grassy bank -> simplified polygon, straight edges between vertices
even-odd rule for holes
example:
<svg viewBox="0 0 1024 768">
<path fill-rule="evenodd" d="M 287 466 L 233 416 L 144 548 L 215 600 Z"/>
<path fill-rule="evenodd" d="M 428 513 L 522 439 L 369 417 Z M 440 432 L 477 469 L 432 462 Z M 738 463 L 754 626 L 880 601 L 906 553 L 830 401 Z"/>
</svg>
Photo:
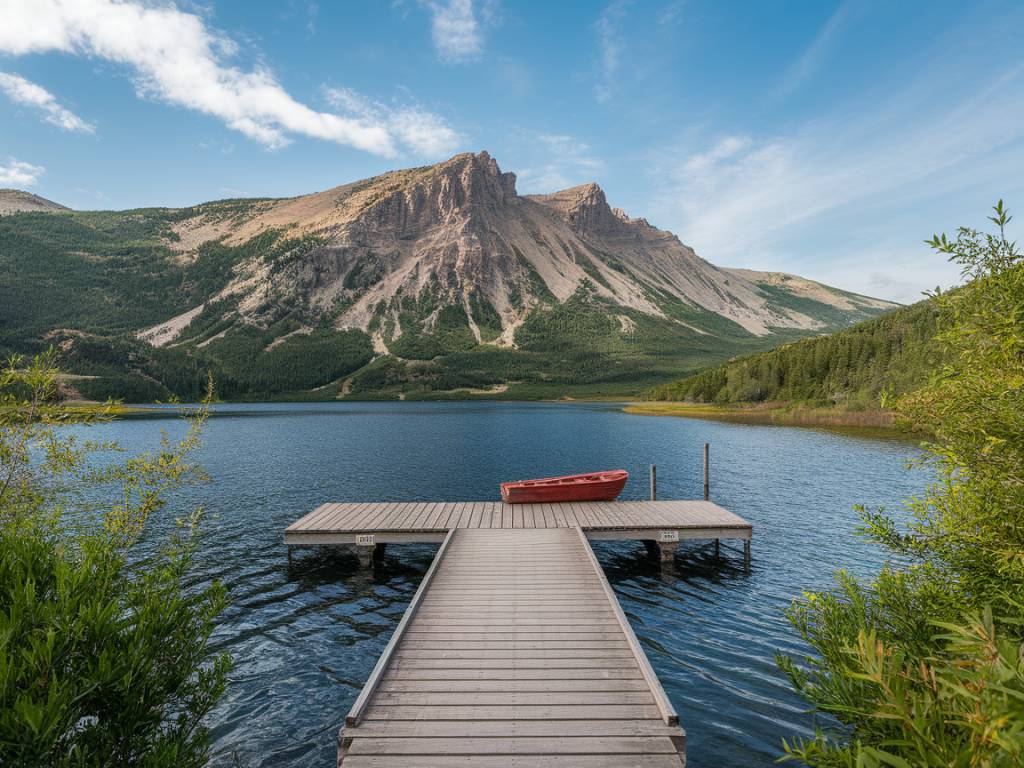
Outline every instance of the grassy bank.
<svg viewBox="0 0 1024 768">
<path fill-rule="evenodd" d="M 879 409 L 852 410 L 839 407 L 810 407 L 777 402 L 753 405 L 717 405 L 677 402 L 636 402 L 626 406 L 624 410 L 631 414 L 707 419 L 733 423 L 824 428 L 848 433 L 894 437 L 908 434 L 896 426 L 892 412 Z"/>
</svg>

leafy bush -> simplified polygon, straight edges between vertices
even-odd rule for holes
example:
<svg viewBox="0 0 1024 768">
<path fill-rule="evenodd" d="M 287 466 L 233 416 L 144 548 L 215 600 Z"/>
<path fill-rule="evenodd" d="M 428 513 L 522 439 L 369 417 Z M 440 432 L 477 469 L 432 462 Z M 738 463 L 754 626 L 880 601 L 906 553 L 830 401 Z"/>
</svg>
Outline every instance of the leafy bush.
<svg viewBox="0 0 1024 768">
<path fill-rule="evenodd" d="M 787 756 L 815 766 L 984 766 L 993 768 L 1024 765 L 1024 437 L 1024 258 L 1004 233 L 1010 218 L 1000 202 L 992 219 L 999 231 L 990 235 L 963 227 L 952 242 L 943 235 L 928 242 L 960 265 L 969 281 L 963 288 L 933 297 L 941 317 L 937 341 L 945 362 L 926 386 L 893 404 L 904 423 L 935 436 L 924 461 L 936 471 L 938 479 L 909 504 L 914 517 L 906 531 L 884 512 L 862 512 L 866 535 L 893 554 L 893 562 L 868 585 L 841 574 L 839 590 L 806 596 L 791 607 L 788 617 L 817 654 L 800 662 L 788 657 L 778 660 L 796 687 L 818 710 L 833 715 L 850 728 L 845 739 L 833 739 L 820 731 L 814 739 L 785 744 Z"/>
<path fill-rule="evenodd" d="M 202 479 L 202 472 L 188 457 L 197 444 L 205 413 L 196 414 L 186 438 L 176 446 L 165 438 L 159 450 L 98 471 L 87 460 L 96 447 L 62 435 L 57 425 L 106 418 L 111 408 L 73 414 L 52 405 L 57 393 L 51 356 L 43 356 L 25 369 L 15 357 L 0 372 L 0 743 L 0 766 L 201 766 L 207 763 L 210 742 L 202 720 L 222 694 L 231 660 L 225 655 L 210 657 L 208 643 L 216 619 L 225 606 L 225 591 L 217 584 L 197 588 L 187 583 L 198 513 L 182 523 L 177 533 L 157 541 L 155 552 L 146 556 L 136 550 L 151 517 L 163 509 L 167 492 L 180 484 Z M 115 491 L 108 506 L 86 505 L 82 498 L 99 498 L 107 484 Z"/>
</svg>

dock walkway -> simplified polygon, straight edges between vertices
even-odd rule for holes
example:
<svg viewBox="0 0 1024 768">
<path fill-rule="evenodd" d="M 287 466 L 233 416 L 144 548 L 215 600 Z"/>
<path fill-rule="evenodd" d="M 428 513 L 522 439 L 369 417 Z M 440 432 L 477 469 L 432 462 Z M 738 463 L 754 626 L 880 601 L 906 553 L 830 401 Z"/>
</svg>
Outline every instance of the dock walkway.
<svg viewBox="0 0 1024 768">
<path fill-rule="evenodd" d="M 559 503 L 510 505 L 497 502 L 326 503 L 285 529 L 287 546 L 355 544 L 363 563 L 369 565 L 385 544 L 439 542 L 438 553 L 346 720 L 339 736 L 338 762 L 342 768 L 569 768 L 678 768 L 685 763 L 685 735 L 590 546 L 588 539 L 634 539 L 660 551 L 662 562 L 670 562 L 681 539 L 712 539 L 739 539 L 744 543 L 744 565 L 749 568 L 752 525 L 709 500 Z"/>
<path fill-rule="evenodd" d="M 447 535 L 435 560 L 346 721 L 339 738 L 339 764 L 346 768 L 448 768 L 456 766 L 487 768 L 534 766 L 681 768 L 685 734 L 579 526 L 542 529 L 454 529 Z"/>
</svg>

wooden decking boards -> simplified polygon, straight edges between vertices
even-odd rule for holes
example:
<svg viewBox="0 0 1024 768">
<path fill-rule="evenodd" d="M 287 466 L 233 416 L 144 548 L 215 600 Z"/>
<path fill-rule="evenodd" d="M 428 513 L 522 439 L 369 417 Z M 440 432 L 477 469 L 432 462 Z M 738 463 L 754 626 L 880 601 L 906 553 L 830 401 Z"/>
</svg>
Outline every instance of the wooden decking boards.
<svg viewBox="0 0 1024 768">
<path fill-rule="evenodd" d="M 339 744 L 339 764 L 346 768 L 439 768 L 451 766 L 681 766 L 684 733 L 579 527 L 542 529 L 455 529 L 450 534 L 342 729 Z"/>
<path fill-rule="evenodd" d="M 744 564 L 749 567 L 751 524 L 711 502 L 684 500 L 507 505 L 500 502 L 429 502 L 324 504 L 285 529 L 286 545 L 356 544 L 364 564 L 386 543 L 440 542 L 438 553 L 348 716 L 339 736 L 338 762 L 342 768 L 532 768 L 665 767 L 685 765 L 684 733 L 590 546 L 588 539 L 639 539 L 659 550 L 666 563 L 682 539 L 715 539 L 738 539 L 744 542 Z"/>
<path fill-rule="evenodd" d="M 751 525 L 740 517 L 709 501 L 668 500 L 656 501 L 582 502 L 547 504 L 505 504 L 501 502 L 433 502 L 324 504 L 291 525 L 285 530 L 285 543 L 295 545 L 356 543 L 358 535 L 375 534 L 375 543 L 401 543 L 417 541 L 441 541 L 449 529 L 511 529 L 582 528 L 589 538 L 650 538 L 650 531 L 676 529 L 680 538 L 750 539 Z M 649 535 L 623 535 L 634 531 L 647 531 Z"/>
</svg>

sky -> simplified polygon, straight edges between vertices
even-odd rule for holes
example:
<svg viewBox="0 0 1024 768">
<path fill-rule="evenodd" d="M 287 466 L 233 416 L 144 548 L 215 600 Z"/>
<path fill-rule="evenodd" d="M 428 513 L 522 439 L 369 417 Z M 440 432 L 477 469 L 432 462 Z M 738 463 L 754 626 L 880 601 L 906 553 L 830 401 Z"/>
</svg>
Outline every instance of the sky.
<svg viewBox="0 0 1024 768">
<path fill-rule="evenodd" d="M 397 168 L 424 165 L 464 151 L 489 150 L 503 170 L 517 172 L 519 193 L 541 193 L 591 181 L 601 184 L 611 204 L 672 232 L 717 265 L 789 272 L 873 296 L 911 303 L 926 289 L 957 283 L 958 271 L 922 244 L 932 233 L 985 225 L 990 206 L 1002 198 L 1013 212 L 1024 204 L 1024 3 L 856 0 L 531 2 L 507 0 L 404 0 L 368 2 L 187 0 L 0 0 L 0 186 L 25 189 L 79 210 L 177 206 L 239 196 L 286 197 L 321 190 Z"/>
</svg>

